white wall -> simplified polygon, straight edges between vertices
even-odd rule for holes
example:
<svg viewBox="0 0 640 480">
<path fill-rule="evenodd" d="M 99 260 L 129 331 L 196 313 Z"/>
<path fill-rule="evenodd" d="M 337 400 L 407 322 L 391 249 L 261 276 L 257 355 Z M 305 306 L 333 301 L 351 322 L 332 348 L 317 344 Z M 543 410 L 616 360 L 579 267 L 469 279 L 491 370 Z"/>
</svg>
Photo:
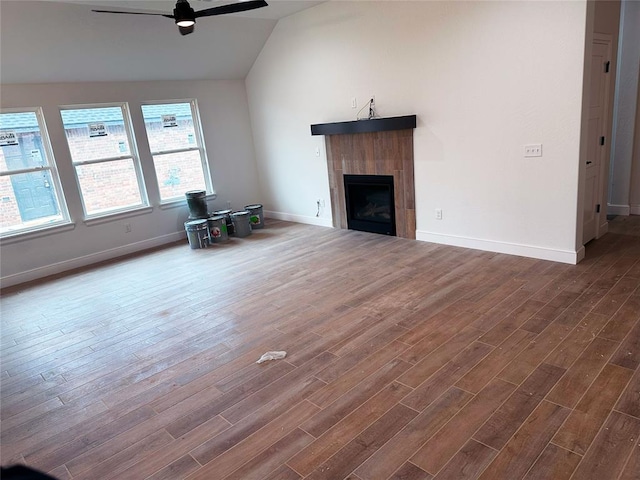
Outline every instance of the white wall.
<svg viewBox="0 0 640 480">
<path fill-rule="evenodd" d="M 153 166 L 146 140 L 140 105 L 142 101 L 197 98 L 198 102 L 209 163 L 217 199 L 209 203 L 210 210 L 226 208 L 226 202 L 230 201 L 233 209 L 262 200 L 257 179 L 245 88 L 243 81 L 174 81 L 168 82 L 91 83 L 23 85 L 1 85 L 0 96 L 2 108 L 42 106 L 62 182 L 68 194 L 67 199 L 75 230 L 12 243 L 3 242 L 0 269 L 3 287 L 24 281 L 183 238 L 185 237 L 183 222 L 189 217 L 185 201 L 177 208 L 162 209 L 158 205 L 157 187 L 148 179 L 147 185 L 154 208 L 153 212 L 90 226 L 85 225 L 65 136 L 58 109 L 59 105 L 82 104 L 127 101 L 129 105 L 144 171 L 153 171 Z M 132 224 L 132 232 L 125 233 L 124 222 Z"/>
<path fill-rule="evenodd" d="M 323 137 L 311 137 L 309 124 L 355 119 L 356 110 L 351 109 L 351 97 L 357 97 L 359 107 L 373 94 L 380 116 L 418 114 L 418 125 L 414 133 L 417 233 L 419 239 L 574 263 L 578 256 L 577 233 L 580 130 L 586 13 L 586 2 L 328 2 L 279 21 L 246 80 L 260 181 L 267 206 L 282 217 L 315 223 L 316 199 L 330 199 Z M 543 158 L 523 158 L 523 144 L 543 143 Z M 321 212 L 321 221 L 332 223 L 328 207 Z M 443 220 L 435 220 L 434 208 L 443 209 Z M 320 157 L 315 156 L 316 146 L 322 151 Z"/>
<path fill-rule="evenodd" d="M 618 66 L 616 85 L 616 97 L 614 111 L 614 133 L 612 139 L 612 152 L 611 163 L 608 212 L 612 214 L 628 215 L 633 208 L 635 214 L 640 214 L 640 203 L 633 205 L 631 201 L 632 192 L 640 192 L 637 177 L 632 185 L 633 155 L 636 111 L 638 104 L 638 93 L 640 54 L 640 2 L 627 0 L 622 2 Z M 636 165 L 635 170 L 640 169 L 640 165 Z"/>
</svg>

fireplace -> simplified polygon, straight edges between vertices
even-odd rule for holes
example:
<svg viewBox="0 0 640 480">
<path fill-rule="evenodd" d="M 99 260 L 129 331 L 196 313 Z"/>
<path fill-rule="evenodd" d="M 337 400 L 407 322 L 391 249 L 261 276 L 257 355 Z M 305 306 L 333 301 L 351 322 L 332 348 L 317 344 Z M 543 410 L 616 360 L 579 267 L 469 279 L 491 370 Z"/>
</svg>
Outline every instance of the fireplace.
<svg viewBox="0 0 640 480">
<path fill-rule="evenodd" d="M 310 125 L 312 135 L 325 135 L 329 186 L 331 198 L 333 226 L 337 228 L 364 230 L 368 227 L 353 226 L 351 219 L 346 216 L 357 217 L 352 208 L 349 213 L 346 203 L 347 190 L 344 180 L 345 175 L 362 176 L 380 176 L 394 179 L 391 187 L 383 186 L 378 188 L 390 188 L 391 196 L 390 216 L 395 220 L 381 230 L 380 221 L 384 219 L 386 224 L 386 214 L 377 215 L 369 227 L 374 226 L 379 233 L 412 239 L 416 237 L 413 142 L 413 131 L 416 127 L 416 115 L 406 116 Z"/>
<path fill-rule="evenodd" d="M 394 180 L 392 175 L 344 175 L 344 186 L 348 229 L 395 236 L 396 232 L 394 197 Z"/>
</svg>

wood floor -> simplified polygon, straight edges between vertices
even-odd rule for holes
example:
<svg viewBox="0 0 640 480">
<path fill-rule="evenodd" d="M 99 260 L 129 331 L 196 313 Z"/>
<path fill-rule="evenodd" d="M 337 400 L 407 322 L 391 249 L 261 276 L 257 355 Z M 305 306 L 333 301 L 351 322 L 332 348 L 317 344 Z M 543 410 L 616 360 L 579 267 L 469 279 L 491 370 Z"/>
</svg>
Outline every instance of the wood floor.
<svg viewBox="0 0 640 480">
<path fill-rule="evenodd" d="M 576 266 L 437 245 L 391 237 L 268 220 L 266 229 L 211 249 L 191 250 L 185 243 L 2 293 L 1 464 L 25 463 L 62 479 L 255 479 L 264 480 L 329 479 L 481 479 L 485 480 L 640 479 L 640 238 L 624 231 L 640 231 L 632 221 L 588 245 L 586 259 Z M 266 350 L 287 350 L 287 358 L 258 365 L 256 361 Z"/>
</svg>

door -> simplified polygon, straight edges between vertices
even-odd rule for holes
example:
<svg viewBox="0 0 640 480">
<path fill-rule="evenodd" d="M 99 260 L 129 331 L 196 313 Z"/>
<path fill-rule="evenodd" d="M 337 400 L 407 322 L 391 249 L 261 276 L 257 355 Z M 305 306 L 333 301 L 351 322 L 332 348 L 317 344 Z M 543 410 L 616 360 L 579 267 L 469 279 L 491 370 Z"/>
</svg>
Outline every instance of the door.
<svg viewBox="0 0 640 480">
<path fill-rule="evenodd" d="M 52 189 L 52 182 L 49 171 L 43 171 L 39 172 L 27 173 L 12 176 L 11 181 L 22 222 L 58 215 L 58 210 L 55 195 Z"/>
<path fill-rule="evenodd" d="M 603 36 L 594 39 L 592 54 L 589 102 L 588 133 L 588 144 L 586 160 L 585 195 L 583 206 L 583 245 L 599 236 L 599 228 L 602 223 L 601 218 L 606 218 L 606 209 L 602 202 L 604 188 L 603 183 L 606 179 L 604 170 L 607 156 L 608 142 L 606 137 L 609 90 L 610 51 L 611 41 Z"/>
<path fill-rule="evenodd" d="M 10 176 L 12 186 L 22 222 L 58 215 L 59 211 L 50 173 L 48 170 L 42 170 L 16 174 Z M 44 165 L 44 160 L 42 156 L 43 146 L 39 137 L 31 135 L 28 140 L 20 142 L 20 146 L 2 146 L 6 164 L 9 170 L 18 170 L 27 169 Z"/>
</svg>

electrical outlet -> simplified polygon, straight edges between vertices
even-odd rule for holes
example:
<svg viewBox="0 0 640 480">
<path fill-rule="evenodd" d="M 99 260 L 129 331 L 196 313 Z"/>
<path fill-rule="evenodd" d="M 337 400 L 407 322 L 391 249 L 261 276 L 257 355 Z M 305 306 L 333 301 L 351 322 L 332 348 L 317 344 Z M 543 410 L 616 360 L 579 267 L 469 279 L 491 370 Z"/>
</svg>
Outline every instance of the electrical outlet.
<svg viewBox="0 0 640 480">
<path fill-rule="evenodd" d="M 227 201 L 226 203 L 226 207 L 227 209 L 231 209 L 231 201 Z"/>
<path fill-rule="evenodd" d="M 129 223 L 125 223 L 124 226 L 125 233 L 130 233 L 132 230 L 131 224 Z"/>
<path fill-rule="evenodd" d="M 435 218 L 438 220 L 442 220 L 442 209 L 438 208 L 436 209 L 435 210 Z"/>
<path fill-rule="evenodd" d="M 318 204 L 319 202 L 320 207 L 324 208 L 325 206 L 325 200 L 323 199 L 318 199 Z"/>
<path fill-rule="evenodd" d="M 373 117 L 377 116 L 375 100 L 375 95 L 371 95 L 368 100 L 369 104 L 369 118 L 373 118 Z"/>
<path fill-rule="evenodd" d="M 524 156 L 527 157 L 541 157 L 542 155 L 542 144 L 532 144 L 528 145 L 524 145 Z"/>
</svg>

